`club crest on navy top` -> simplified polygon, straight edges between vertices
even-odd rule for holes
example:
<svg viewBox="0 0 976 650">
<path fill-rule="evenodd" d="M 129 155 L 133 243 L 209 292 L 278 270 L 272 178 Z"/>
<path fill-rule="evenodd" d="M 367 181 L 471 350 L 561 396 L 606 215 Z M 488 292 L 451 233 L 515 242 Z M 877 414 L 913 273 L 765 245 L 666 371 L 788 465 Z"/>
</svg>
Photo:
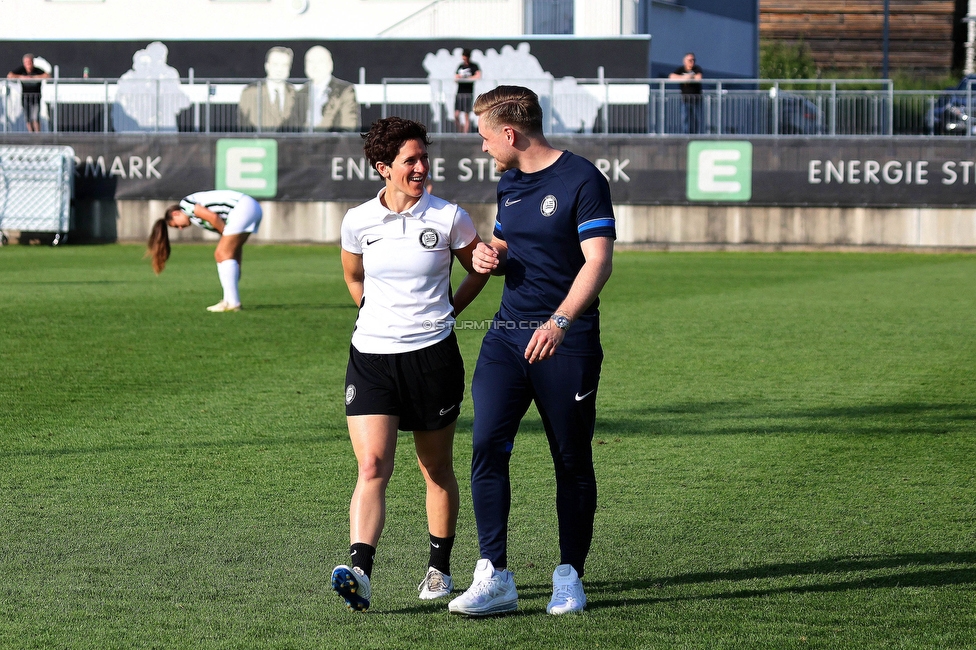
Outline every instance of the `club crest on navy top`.
<svg viewBox="0 0 976 650">
<path fill-rule="evenodd" d="M 551 217 L 556 211 L 558 204 L 555 196 L 549 193 L 543 200 L 541 206 L 541 214 L 546 217 Z"/>
</svg>

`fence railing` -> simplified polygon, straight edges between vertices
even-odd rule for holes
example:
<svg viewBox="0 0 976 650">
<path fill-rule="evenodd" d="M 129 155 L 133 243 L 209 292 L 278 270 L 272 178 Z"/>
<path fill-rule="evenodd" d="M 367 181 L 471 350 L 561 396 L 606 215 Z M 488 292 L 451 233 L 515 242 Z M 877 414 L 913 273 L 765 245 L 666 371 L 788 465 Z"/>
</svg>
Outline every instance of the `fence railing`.
<svg viewBox="0 0 976 650">
<path fill-rule="evenodd" d="M 973 92 L 970 84 L 963 90 L 895 91 L 888 80 L 815 80 L 707 79 L 697 84 L 661 79 L 538 79 L 477 80 L 476 95 L 502 83 L 529 86 L 541 97 L 547 133 L 660 135 L 679 134 L 772 136 L 791 135 L 818 136 L 973 135 Z M 266 80 L 218 79 L 54 79 L 44 80 L 39 98 L 41 131 L 57 132 L 288 133 L 296 134 L 335 131 L 357 131 L 380 117 L 396 115 L 424 122 L 434 134 L 459 132 L 455 109 L 456 85 L 453 79 L 384 79 L 380 84 L 354 84 L 355 102 L 339 109 L 315 94 L 309 81 L 300 79 L 274 85 Z M 26 131 L 30 108 L 19 80 L 0 80 L 0 124 L 3 132 Z M 344 120 L 331 118 L 344 113 Z"/>
</svg>

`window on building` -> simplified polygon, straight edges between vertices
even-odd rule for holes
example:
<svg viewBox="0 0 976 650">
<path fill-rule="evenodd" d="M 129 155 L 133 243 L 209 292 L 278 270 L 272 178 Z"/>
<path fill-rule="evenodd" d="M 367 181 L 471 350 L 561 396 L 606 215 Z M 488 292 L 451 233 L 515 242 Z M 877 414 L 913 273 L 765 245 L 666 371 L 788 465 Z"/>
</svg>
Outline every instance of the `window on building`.
<svg viewBox="0 0 976 650">
<path fill-rule="evenodd" d="M 525 20 L 526 32 L 532 34 L 574 34 L 574 0 L 525 0 Z"/>
</svg>

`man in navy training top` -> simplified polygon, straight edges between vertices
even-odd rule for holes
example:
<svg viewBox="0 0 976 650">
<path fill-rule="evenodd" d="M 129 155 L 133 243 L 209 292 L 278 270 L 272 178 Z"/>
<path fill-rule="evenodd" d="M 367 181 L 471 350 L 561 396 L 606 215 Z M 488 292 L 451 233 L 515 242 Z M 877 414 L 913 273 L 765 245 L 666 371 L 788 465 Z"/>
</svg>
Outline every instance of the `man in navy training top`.
<svg viewBox="0 0 976 650">
<path fill-rule="evenodd" d="M 493 157 L 502 176 L 497 189 L 497 218 L 490 246 L 481 242 L 473 253 L 473 267 L 477 272 L 504 275 L 505 285 L 499 310 L 484 340 L 471 384 L 474 407 L 472 491 L 481 554 L 471 587 L 448 605 L 451 612 L 475 617 L 517 610 L 517 595 L 513 575 L 507 568 L 507 532 L 511 498 L 509 464 L 520 422 L 533 399 L 541 415 L 555 465 L 560 561 L 553 574 L 553 596 L 546 611 L 554 615 L 582 611 L 586 603 L 581 578 L 592 538 L 597 492 L 592 456 L 596 396 L 603 356 L 599 333 L 598 295 L 611 274 L 615 224 L 608 181 L 592 163 L 570 152 L 553 148 L 543 134 L 543 113 L 537 96 L 529 88 L 502 86 L 479 96 L 474 105 L 484 150 Z"/>
</svg>

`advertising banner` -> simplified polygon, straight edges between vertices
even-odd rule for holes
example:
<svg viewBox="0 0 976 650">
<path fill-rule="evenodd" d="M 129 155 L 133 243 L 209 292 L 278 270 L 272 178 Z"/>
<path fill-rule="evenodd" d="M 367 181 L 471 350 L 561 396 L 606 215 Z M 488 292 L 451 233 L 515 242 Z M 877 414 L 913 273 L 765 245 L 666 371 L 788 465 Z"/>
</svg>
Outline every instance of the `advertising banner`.
<svg viewBox="0 0 976 650">
<path fill-rule="evenodd" d="M 649 76 L 650 39 L 648 35 L 593 37 L 542 35 L 522 35 L 508 38 L 422 38 L 230 40 L 226 39 L 162 40 L 168 52 L 166 63 L 174 68 L 180 77 L 187 78 L 192 70 L 197 79 L 239 79 L 245 82 L 265 75 L 266 56 L 271 48 L 289 48 L 294 58 L 288 76 L 295 79 L 310 76 L 302 65 L 309 49 L 323 46 L 330 51 L 336 78 L 357 82 L 362 71 L 366 83 L 378 83 L 385 78 L 420 78 L 429 75 L 431 59 L 451 52 L 454 69 L 460 62 L 460 56 L 453 53 L 465 47 L 476 52 L 472 60 L 481 61 L 506 56 L 505 52 L 525 48 L 531 53 L 533 64 L 555 77 L 596 78 L 600 66 L 607 78 L 645 78 Z M 81 77 L 85 68 L 96 78 L 117 78 L 128 72 L 136 53 L 147 47 L 146 40 L 97 40 L 37 41 L 0 40 L 0 57 L 7 62 L 20 62 L 23 53 L 32 52 L 59 68 L 63 78 Z"/>
<path fill-rule="evenodd" d="M 941 207 L 973 205 L 976 194 L 976 139 L 958 138 L 816 138 L 690 139 L 686 137 L 583 136 L 550 138 L 553 145 L 588 158 L 607 176 L 616 204 L 653 205 L 733 204 L 801 206 Z M 382 185 L 363 157 L 361 138 L 356 134 L 232 138 L 203 135 L 37 135 L 7 139 L 9 144 L 63 144 L 72 146 L 76 155 L 76 198 L 173 199 L 204 188 L 238 189 L 263 200 L 298 201 L 363 201 L 375 195 Z M 434 193 L 457 202 L 492 203 L 499 177 L 491 158 L 481 150 L 481 139 L 475 135 L 437 136 L 429 149 Z"/>
</svg>

